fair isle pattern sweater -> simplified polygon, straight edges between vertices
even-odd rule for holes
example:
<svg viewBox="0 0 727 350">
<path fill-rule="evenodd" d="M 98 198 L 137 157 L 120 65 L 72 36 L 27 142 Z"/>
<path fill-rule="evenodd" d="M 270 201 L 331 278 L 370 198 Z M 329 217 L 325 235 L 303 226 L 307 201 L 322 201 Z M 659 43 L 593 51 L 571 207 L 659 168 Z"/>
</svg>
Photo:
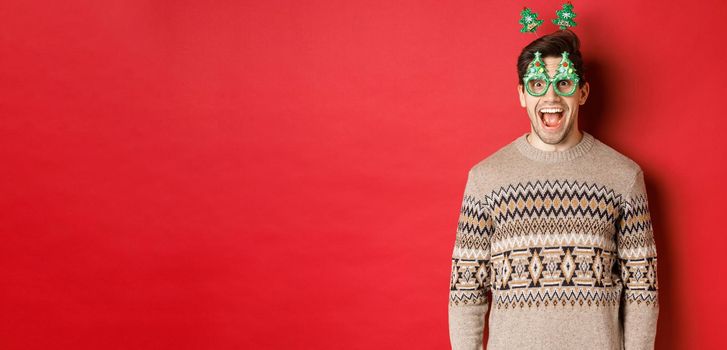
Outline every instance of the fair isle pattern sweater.
<svg viewBox="0 0 727 350">
<path fill-rule="evenodd" d="M 639 165 L 584 131 L 578 144 L 564 151 L 547 152 L 533 147 L 526 139 L 526 133 L 475 165 L 469 170 L 453 249 L 449 304 L 449 328 L 452 349 L 482 349 L 485 315 L 489 307 L 487 350 L 519 349 L 549 349 L 634 350 L 653 349 L 658 315 L 657 252 L 649 214 L 643 173 Z"/>
</svg>

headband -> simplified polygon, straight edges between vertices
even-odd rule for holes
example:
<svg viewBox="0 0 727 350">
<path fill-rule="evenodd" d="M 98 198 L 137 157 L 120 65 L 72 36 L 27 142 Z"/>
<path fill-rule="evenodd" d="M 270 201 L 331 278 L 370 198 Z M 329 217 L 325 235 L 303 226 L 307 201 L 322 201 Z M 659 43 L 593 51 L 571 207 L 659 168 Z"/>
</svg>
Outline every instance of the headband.
<svg viewBox="0 0 727 350">
<path fill-rule="evenodd" d="M 545 95 L 549 89 L 550 85 L 554 85 L 554 90 L 558 95 L 565 96 L 570 96 L 574 94 L 578 85 L 580 78 L 569 58 L 569 53 L 565 51 L 561 53 L 562 58 L 558 65 L 555 74 L 552 78 L 548 76 L 544 63 L 541 57 L 541 53 L 538 51 L 534 53 L 534 58 L 529 64 L 523 78 L 523 82 L 528 93 L 536 97 Z M 552 20 L 554 24 L 558 25 L 561 31 L 577 25 L 574 19 L 576 15 L 573 11 L 573 5 L 569 2 L 562 5 L 562 9 L 556 11 L 557 18 Z M 528 32 L 535 33 L 536 29 L 543 23 L 543 20 L 537 19 L 538 15 L 529 8 L 523 8 L 520 14 L 521 17 L 519 23 L 523 26 L 519 32 Z"/>
</svg>

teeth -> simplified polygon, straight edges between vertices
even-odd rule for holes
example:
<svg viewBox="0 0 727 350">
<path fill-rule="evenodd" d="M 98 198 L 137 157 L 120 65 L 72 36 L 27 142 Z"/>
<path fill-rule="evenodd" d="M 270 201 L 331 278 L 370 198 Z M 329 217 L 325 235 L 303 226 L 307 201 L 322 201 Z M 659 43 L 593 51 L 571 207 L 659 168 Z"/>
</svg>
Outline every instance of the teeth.
<svg viewBox="0 0 727 350">
<path fill-rule="evenodd" d="M 545 108 L 540 110 L 541 113 L 559 113 L 563 112 L 563 110 L 559 108 Z"/>
</svg>

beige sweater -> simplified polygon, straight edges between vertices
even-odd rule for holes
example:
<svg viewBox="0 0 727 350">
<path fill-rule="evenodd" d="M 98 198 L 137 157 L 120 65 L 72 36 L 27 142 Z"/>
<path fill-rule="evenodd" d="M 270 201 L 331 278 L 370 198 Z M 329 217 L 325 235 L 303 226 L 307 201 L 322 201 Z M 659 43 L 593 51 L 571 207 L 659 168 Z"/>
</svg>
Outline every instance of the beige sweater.
<svg viewBox="0 0 727 350">
<path fill-rule="evenodd" d="M 468 175 L 453 250 L 449 305 L 449 330 L 452 349 L 482 349 L 486 313 L 489 308 L 487 349 L 553 349 L 626 350 L 653 349 L 658 315 L 657 253 L 650 218 L 642 170 L 638 164 L 583 131 L 583 137 L 578 144 L 564 151 L 550 152 L 539 150 L 528 143 L 524 134 L 472 167 Z"/>
</svg>

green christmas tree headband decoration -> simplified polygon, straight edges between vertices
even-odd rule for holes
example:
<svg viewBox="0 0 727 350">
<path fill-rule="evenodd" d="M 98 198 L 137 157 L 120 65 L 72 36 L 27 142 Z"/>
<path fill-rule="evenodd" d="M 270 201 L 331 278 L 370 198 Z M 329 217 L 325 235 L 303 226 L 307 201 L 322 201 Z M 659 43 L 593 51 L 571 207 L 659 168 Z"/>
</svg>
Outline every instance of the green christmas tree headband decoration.
<svg viewBox="0 0 727 350">
<path fill-rule="evenodd" d="M 519 32 L 525 33 L 528 32 L 535 33 L 537 28 L 545 22 L 537 18 L 538 14 L 526 7 L 524 7 L 520 14 L 519 24 L 523 26 Z M 556 11 L 557 18 L 552 20 L 554 24 L 558 25 L 561 30 L 576 26 L 574 19 L 576 15 L 573 11 L 573 5 L 569 2 L 562 5 L 562 9 Z"/>
<path fill-rule="evenodd" d="M 531 95 L 537 97 L 545 95 L 552 84 L 553 84 L 555 93 L 561 96 L 572 96 L 575 92 L 580 79 L 572 63 L 568 57 L 569 53 L 565 51 L 562 53 L 562 57 L 554 76 L 552 78 L 548 76 L 545 69 L 545 65 L 541 58 L 541 53 L 536 50 L 534 59 L 529 64 L 525 75 L 523 79 L 526 91 Z"/>
<path fill-rule="evenodd" d="M 520 31 L 521 33 L 530 32 L 534 33 L 537 28 L 543 23 L 543 20 L 539 20 L 537 17 L 537 13 L 532 12 L 530 8 L 523 8 L 520 15 L 521 15 L 519 22 L 523 27 Z"/>
<path fill-rule="evenodd" d="M 540 52 L 535 52 L 533 60 L 529 63 L 523 81 L 527 92 L 531 95 L 537 97 L 545 95 L 552 84 L 553 84 L 555 93 L 561 96 L 572 96 L 575 92 L 578 86 L 580 79 L 575 69 L 573 64 L 568 57 L 569 53 L 565 51 L 561 54 L 562 57 L 554 76 L 552 78 L 548 76 Z M 562 5 L 562 9 L 555 12 L 557 17 L 552 22 L 559 26 L 561 31 L 577 25 L 574 19 L 576 15 L 573 11 L 573 5 L 569 2 Z M 537 18 L 538 15 L 528 8 L 523 8 L 520 14 L 521 17 L 519 23 L 523 26 L 519 32 L 528 32 L 535 33 L 536 30 L 544 21 Z"/>
<path fill-rule="evenodd" d="M 553 23 L 559 26 L 561 30 L 567 29 L 567 28 L 576 26 L 576 22 L 573 19 L 577 16 L 573 11 L 573 6 L 570 2 L 562 5 L 562 10 L 556 11 L 557 18 L 553 20 Z"/>
</svg>

